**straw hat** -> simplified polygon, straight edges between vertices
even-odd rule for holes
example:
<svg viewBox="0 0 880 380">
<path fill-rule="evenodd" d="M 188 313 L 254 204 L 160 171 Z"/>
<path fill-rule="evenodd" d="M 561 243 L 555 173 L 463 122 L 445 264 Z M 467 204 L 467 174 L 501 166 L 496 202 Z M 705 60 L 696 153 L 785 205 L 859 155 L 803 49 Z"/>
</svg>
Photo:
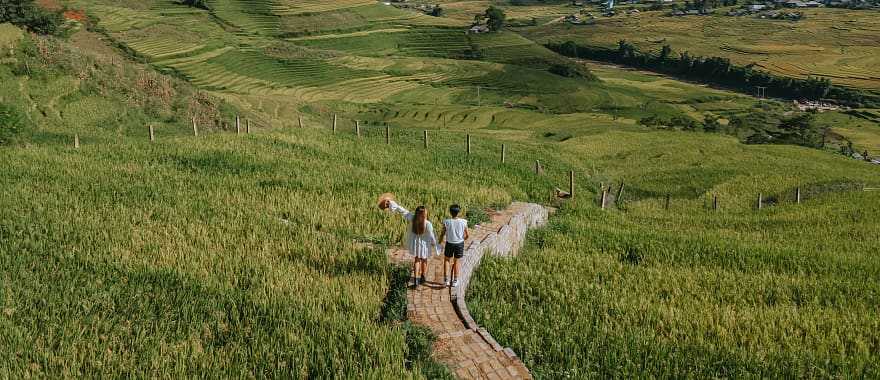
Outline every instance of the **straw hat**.
<svg viewBox="0 0 880 380">
<path fill-rule="evenodd" d="M 377 204 L 379 208 L 383 208 L 382 207 L 383 202 L 387 200 L 389 201 L 393 201 L 395 196 L 391 193 L 384 193 L 379 196 L 379 197 L 377 201 Z"/>
</svg>

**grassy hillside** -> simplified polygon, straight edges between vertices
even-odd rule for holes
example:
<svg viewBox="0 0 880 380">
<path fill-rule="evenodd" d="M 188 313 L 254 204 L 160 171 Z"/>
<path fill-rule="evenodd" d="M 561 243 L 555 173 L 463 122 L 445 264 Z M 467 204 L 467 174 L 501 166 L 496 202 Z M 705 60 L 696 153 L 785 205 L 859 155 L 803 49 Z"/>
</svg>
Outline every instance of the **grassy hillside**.
<svg viewBox="0 0 880 380">
<path fill-rule="evenodd" d="M 374 208 L 375 195 L 391 190 L 407 205 L 427 204 L 436 223 L 449 202 L 471 207 L 501 207 L 514 200 L 547 202 L 553 187 L 565 187 L 570 169 L 577 173 L 578 198 L 562 206 L 551 227 L 537 235 L 520 260 L 486 262 L 472 285 L 470 307 L 503 345 L 513 346 L 540 378 L 629 376 L 649 372 L 658 376 L 877 376 L 876 304 L 878 194 L 860 190 L 880 186 L 877 167 L 814 148 L 740 145 L 736 129 L 731 136 L 642 127 L 645 117 L 733 120 L 765 112 L 778 119 L 793 111 L 790 106 L 640 72 L 592 64 L 582 66 L 584 77 L 564 77 L 548 69 L 570 62 L 514 32 L 466 36 L 467 13 L 489 2 L 444 3 L 449 16 L 437 18 L 368 1 L 303 1 L 209 0 L 211 11 L 182 6 L 166 0 L 70 0 L 65 4 L 83 8 L 96 19 L 93 31 L 74 34 L 69 45 L 39 38 L 0 60 L 0 102 L 25 121 L 11 146 L 0 147 L 7 169 L 0 172 L 0 271 L 10 285 L 0 288 L 1 352 L 16 359 L 0 364 L 0 377 L 220 376 L 434 378 L 444 370 L 426 356 L 428 335 L 402 320 L 400 271 L 387 265 L 384 248 L 401 243 L 401 223 Z M 866 147 L 880 141 L 872 109 L 851 114 L 823 113 L 818 120 Z M 621 206 L 602 212 L 593 205 L 600 185 L 627 183 Z M 561 5 L 508 7 L 512 14 L 553 22 Z M 236 114 L 253 121 L 254 133 L 236 135 L 230 126 Z M 805 204 L 791 204 L 795 187 L 804 189 Z M 192 137 L 190 119 L 194 115 L 205 133 Z M 474 136 L 474 155 L 463 154 L 467 134 Z M 767 209 L 753 210 L 758 193 L 765 194 Z M 429 129 L 431 147 L 422 149 L 421 130 Z M 132 65 L 114 44 L 145 63 Z M 542 160 L 546 175 L 533 174 L 534 160 Z M 721 212 L 710 212 L 712 196 L 719 195 Z M 507 164 L 499 163 L 500 144 L 507 144 Z M 363 138 L 353 136 L 355 119 L 362 121 Z M 148 124 L 156 126 L 157 142 L 148 142 Z M 384 126 L 391 126 L 393 144 L 384 144 Z M 334 114 L 339 116 L 339 132 L 328 130 Z M 80 135 L 82 148 L 72 149 L 73 134 Z M 673 207 L 662 210 L 668 193 Z M 302 115 L 306 128 L 294 128 Z"/>
<path fill-rule="evenodd" d="M 799 148 L 746 148 L 727 139 L 695 140 L 680 134 L 620 134 L 580 137 L 562 144 L 596 169 L 591 181 L 614 185 L 626 183 L 621 209 L 601 211 L 588 196 L 566 207 L 546 230 L 531 236 L 530 245 L 520 257 L 511 260 L 491 259 L 478 270 L 467 301 L 478 322 L 485 325 L 502 344 L 512 346 L 538 378 L 583 378 L 634 377 L 647 373 L 660 377 L 876 377 L 880 372 L 878 362 L 877 277 L 880 273 L 880 250 L 877 193 L 846 190 L 877 185 L 880 175 L 869 165 L 852 166 L 849 162 Z M 804 204 L 795 204 L 795 187 L 801 187 Z M 763 193 L 765 208 L 756 212 L 758 193 Z M 718 195 L 720 211 L 712 211 L 712 196 Z M 671 194 L 670 210 L 665 210 L 665 194 Z"/>
<path fill-rule="evenodd" d="M 586 45 L 613 47 L 622 39 L 633 43 L 643 50 L 659 50 L 662 45 L 668 44 L 678 51 L 689 51 L 692 55 L 725 57 L 740 65 L 755 64 L 773 73 L 798 78 L 820 76 L 829 78 L 836 84 L 874 90 L 880 89 L 880 77 L 875 69 L 880 46 L 874 37 L 880 29 L 876 22 L 878 12 L 874 10 L 857 11 L 831 8 L 799 9 L 804 15 L 804 19 L 797 22 L 762 19 L 752 16 L 730 17 L 723 14 L 726 8 L 710 16 L 668 17 L 669 10 L 647 12 L 647 6 L 635 6 L 643 12 L 631 15 L 623 13 L 632 6 L 619 6 L 620 14 L 613 17 L 603 17 L 600 10 L 592 6 L 588 10 L 598 17 L 588 25 L 571 25 L 560 22 L 559 17 L 579 13 L 580 7 L 560 5 L 508 6 L 504 8 L 511 18 L 525 20 L 537 18 L 538 26 L 522 28 L 526 36 L 541 43 L 548 41 L 563 42 L 570 40 Z M 493 1 L 473 1 L 442 4 L 451 17 L 459 19 L 470 18 L 491 3 L 508 3 Z"/>
</svg>

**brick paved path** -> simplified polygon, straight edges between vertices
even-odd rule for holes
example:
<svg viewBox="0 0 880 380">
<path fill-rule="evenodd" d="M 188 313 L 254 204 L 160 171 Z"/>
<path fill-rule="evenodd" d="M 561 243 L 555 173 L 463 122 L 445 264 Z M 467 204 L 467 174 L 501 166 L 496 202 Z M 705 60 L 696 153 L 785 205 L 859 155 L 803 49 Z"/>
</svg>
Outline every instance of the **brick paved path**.
<svg viewBox="0 0 880 380">
<path fill-rule="evenodd" d="M 470 315 L 464 300 L 471 273 L 478 266 L 484 252 L 496 255 L 514 255 L 522 243 L 527 228 L 543 224 L 547 219 L 547 210 L 536 204 L 513 203 L 509 208 L 492 216 L 492 222 L 478 226 L 470 231 L 470 238 L 466 243 L 465 257 L 460 263 L 460 286 L 452 290 L 443 285 L 443 258 L 435 256 L 430 259 L 426 283 L 417 290 L 410 288 L 408 292 L 408 316 L 411 321 L 428 327 L 439 337 L 433 351 L 435 358 L 447 365 L 460 379 L 531 379 L 532 375 L 511 349 L 501 347 L 486 330 L 478 327 Z M 395 262 L 411 265 L 413 259 L 404 249 L 394 249 L 389 252 L 390 259 Z"/>
</svg>

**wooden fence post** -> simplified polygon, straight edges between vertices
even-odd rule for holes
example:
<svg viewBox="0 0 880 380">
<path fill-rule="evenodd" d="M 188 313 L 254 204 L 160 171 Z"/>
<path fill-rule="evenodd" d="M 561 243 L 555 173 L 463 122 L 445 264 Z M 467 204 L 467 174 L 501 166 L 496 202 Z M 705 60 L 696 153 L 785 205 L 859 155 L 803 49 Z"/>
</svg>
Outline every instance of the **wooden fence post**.
<svg viewBox="0 0 880 380">
<path fill-rule="evenodd" d="M 760 210 L 763 208 L 763 195 L 764 194 L 760 193 L 758 195 L 757 205 L 757 209 Z"/>
<path fill-rule="evenodd" d="M 240 116 L 236 116 L 236 133 L 239 134 L 241 133 L 241 129 Z"/>
<path fill-rule="evenodd" d="M 80 143 L 78 134 L 75 134 L 74 139 L 74 147 L 75 149 L 79 149 L 80 147 Z"/>
<path fill-rule="evenodd" d="M 466 137 L 466 146 L 467 154 L 470 155 L 471 153 L 471 138 L 470 134 L 467 134 Z"/>
<path fill-rule="evenodd" d="M 671 196 L 670 194 L 666 194 L 665 205 L 665 210 L 669 211 L 670 205 Z"/>
<path fill-rule="evenodd" d="M 149 137 L 151 142 L 154 142 L 155 140 L 154 126 L 151 123 L 149 126 Z"/>
<path fill-rule="evenodd" d="M 623 195 L 624 191 L 625 184 L 622 181 L 621 183 L 618 190 L 615 202 L 619 205 L 622 204 Z"/>
<path fill-rule="evenodd" d="M 337 128 L 337 116 L 338 115 L 334 114 L 333 119 L 332 127 L 332 131 L 335 135 Z"/>
<path fill-rule="evenodd" d="M 389 145 L 391 144 L 391 139 L 390 128 L 391 127 L 387 126 L 385 128 L 385 134 L 386 144 Z"/>
<path fill-rule="evenodd" d="M 246 119 L 246 133 L 249 134 L 251 133 L 251 124 L 249 119 Z"/>
<path fill-rule="evenodd" d="M 801 203 L 802 199 L 801 193 L 801 189 L 802 188 L 798 187 L 796 189 L 796 203 L 799 204 Z"/>
<path fill-rule="evenodd" d="M 573 170 L 569 172 L 569 195 L 571 199 L 574 199 L 575 193 L 575 174 Z"/>
<path fill-rule="evenodd" d="M 535 163 L 535 174 L 541 176 L 543 171 L 539 160 L 536 160 Z"/>
<path fill-rule="evenodd" d="M 606 207 L 606 203 L 607 199 L 608 191 L 607 189 L 603 188 L 600 202 L 600 206 L 603 211 Z"/>
<path fill-rule="evenodd" d="M 505 163 L 506 161 L 506 146 L 507 145 L 503 144 L 501 146 L 501 163 Z"/>
<path fill-rule="evenodd" d="M 716 194 L 714 195 L 713 196 L 713 209 L 714 211 L 718 211 L 719 205 L 718 199 L 718 195 Z"/>
<path fill-rule="evenodd" d="M 298 117 L 299 128 L 304 128 L 303 120 L 301 115 L 299 116 Z"/>
<path fill-rule="evenodd" d="M 359 139 L 361 136 L 361 131 L 360 124 L 358 120 L 356 120 L 356 134 Z"/>
<path fill-rule="evenodd" d="M 195 137 L 198 137 L 198 129 L 195 116 L 192 119 L 192 124 L 193 132 Z"/>
<path fill-rule="evenodd" d="M 426 148 L 427 149 L 429 145 L 428 140 L 428 130 L 424 130 L 423 134 L 424 134 L 423 138 L 424 144 L 424 148 Z"/>
</svg>

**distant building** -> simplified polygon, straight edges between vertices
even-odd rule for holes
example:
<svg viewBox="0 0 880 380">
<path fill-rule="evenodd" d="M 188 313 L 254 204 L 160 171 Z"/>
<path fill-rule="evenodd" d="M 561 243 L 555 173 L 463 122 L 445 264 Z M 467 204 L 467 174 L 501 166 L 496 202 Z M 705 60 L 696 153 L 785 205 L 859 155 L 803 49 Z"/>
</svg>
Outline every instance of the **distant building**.
<svg viewBox="0 0 880 380">
<path fill-rule="evenodd" d="M 487 26 L 483 25 L 475 25 L 468 30 L 468 33 L 475 34 L 485 33 L 489 32 L 489 28 Z"/>
</svg>

